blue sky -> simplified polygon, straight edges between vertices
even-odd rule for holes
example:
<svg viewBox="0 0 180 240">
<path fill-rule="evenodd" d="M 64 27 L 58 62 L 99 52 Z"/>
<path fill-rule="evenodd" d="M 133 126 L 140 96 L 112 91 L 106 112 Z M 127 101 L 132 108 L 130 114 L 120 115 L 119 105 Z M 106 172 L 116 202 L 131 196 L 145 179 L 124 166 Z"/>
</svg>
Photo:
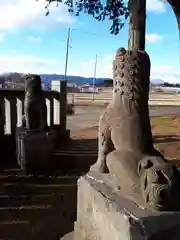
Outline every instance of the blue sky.
<svg viewBox="0 0 180 240">
<path fill-rule="evenodd" d="M 50 8 L 51 14 L 45 18 L 45 0 L 39 0 L 39 3 L 34 0 L 0 0 L 0 72 L 7 72 L 12 71 L 36 73 L 64 73 L 67 31 L 69 27 L 72 29 L 71 34 L 69 57 L 68 70 L 68 75 L 93 76 L 94 61 L 96 53 L 98 54 L 97 77 L 112 77 L 112 63 L 116 49 L 123 46 L 127 48 L 128 34 L 127 23 L 118 36 L 112 36 L 109 32 L 110 22 L 98 22 L 91 17 L 86 15 L 82 15 L 77 18 L 69 15 L 66 8 L 62 3 L 57 8 L 54 3 Z M 146 51 L 150 54 L 152 66 L 151 73 L 152 78 L 159 78 L 171 82 L 180 82 L 180 46 L 178 29 L 175 17 L 169 5 L 159 0 L 147 0 L 147 22 Z"/>
</svg>

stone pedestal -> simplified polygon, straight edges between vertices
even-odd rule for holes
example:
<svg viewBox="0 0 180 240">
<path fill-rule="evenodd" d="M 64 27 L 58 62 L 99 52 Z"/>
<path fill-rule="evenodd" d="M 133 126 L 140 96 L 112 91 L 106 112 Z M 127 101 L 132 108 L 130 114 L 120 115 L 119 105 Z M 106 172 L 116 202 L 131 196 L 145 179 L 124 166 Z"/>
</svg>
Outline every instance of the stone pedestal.
<svg viewBox="0 0 180 240">
<path fill-rule="evenodd" d="M 24 173 L 28 173 L 40 171 L 49 170 L 53 167 L 55 163 L 54 158 L 54 132 L 27 132 L 25 128 L 21 127 L 17 127 L 16 132 L 16 151 L 18 164 L 19 164 Z"/>
<path fill-rule="evenodd" d="M 122 195 L 120 187 L 118 187 L 114 179 L 107 174 L 93 173 L 89 172 L 86 176 L 82 177 L 78 180 L 78 196 L 77 219 L 74 230 L 74 240 L 92 240 L 96 239 L 101 240 L 107 240 L 111 239 L 116 240 L 145 240 L 152 239 L 150 240 L 160 239 L 164 240 L 164 233 L 166 232 L 165 236 L 176 227 L 180 224 L 180 212 L 157 212 L 146 209 L 140 206 L 133 201 L 127 198 Z M 166 239 L 180 239 L 180 235 L 176 237 L 171 234 L 170 238 Z M 180 234 L 180 227 L 179 232 Z"/>
<path fill-rule="evenodd" d="M 56 150 L 57 149 L 61 148 L 65 145 L 66 147 L 66 145 L 70 139 L 70 131 L 69 129 L 65 129 L 60 125 L 55 125 L 51 127 L 51 130 L 54 131 L 55 136 L 54 141 Z"/>
</svg>

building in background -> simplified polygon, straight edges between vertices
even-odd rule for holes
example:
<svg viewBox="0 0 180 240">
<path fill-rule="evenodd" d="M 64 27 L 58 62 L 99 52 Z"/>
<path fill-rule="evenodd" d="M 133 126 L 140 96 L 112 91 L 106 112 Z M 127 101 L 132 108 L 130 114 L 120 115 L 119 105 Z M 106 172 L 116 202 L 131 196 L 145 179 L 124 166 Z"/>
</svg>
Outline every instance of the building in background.
<svg viewBox="0 0 180 240">
<path fill-rule="evenodd" d="M 93 87 L 93 85 L 89 84 L 82 84 L 84 85 L 80 86 L 80 92 L 87 93 L 94 93 L 92 92 L 97 93 L 99 93 L 99 88 L 95 87 L 97 86 Z"/>
<path fill-rule="evenodd" d="M 77 84 L 72 82 L 71 84 L 71 82 L 69 83 L 68 81 L 67 86 L 67 91 L 70 92 L 74 93 L 79 92 L 80 92 L 80 90 Z M 51 90 L 52 90 L 60 92 L 60 82 L 62 81 L 58 80 L 51 80 Z"/>
</svg>

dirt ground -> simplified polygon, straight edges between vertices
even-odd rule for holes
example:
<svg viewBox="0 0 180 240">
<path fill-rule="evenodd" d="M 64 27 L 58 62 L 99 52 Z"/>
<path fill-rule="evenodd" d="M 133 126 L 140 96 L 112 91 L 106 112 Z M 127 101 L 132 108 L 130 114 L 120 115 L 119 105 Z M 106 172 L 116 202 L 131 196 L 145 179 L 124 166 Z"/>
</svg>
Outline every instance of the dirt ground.
<svg viewBox="0 0 180 240">
<path fill-rule="evenodd" d="M 154 142 L 155 146 L 161 151 L 166 158 L 176 159 L 180 159 L 180 116 L 178 116 L 172 115 L 174 116 L 153 117 L 151 119 L 151 124 Z M 98 129 L 97 125 L 94 127 L 85 129 L 81 131 L 79 131 L 77 135 L 72 138 L 74 139 L 83 140 L 92 140 L 97 139 Z"/>
</svg>

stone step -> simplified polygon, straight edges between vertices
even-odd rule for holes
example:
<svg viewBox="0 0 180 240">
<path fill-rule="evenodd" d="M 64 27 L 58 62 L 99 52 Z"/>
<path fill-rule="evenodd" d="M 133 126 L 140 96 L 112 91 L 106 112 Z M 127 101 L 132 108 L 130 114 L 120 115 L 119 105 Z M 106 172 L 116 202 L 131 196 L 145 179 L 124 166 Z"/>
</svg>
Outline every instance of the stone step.
<svg viewBox="0 0 180 240">
<path fill-rule="evenodd" d="M 24 206 L 16 207 L 18 206 L 12 207 L 1 207 L 0 210 L 0 222 L 9 221 L 7 222 L 19 221 L 36 220 L 40 218 L 42 219 L 51 213 L 54 209 L 52 206 L 53 205 L 27 205 L 29 206 Z"/>
<path fill-rule="evenodd" d="M 18 207 L 17 206 L 13 207 L 0 207 L 0 223 L 4 222 L 28 221 L 32 221 L 32 222 L 40 220 L 42 221 L 46 221 L 44 220 L 55 216 L 59 218 L 59 220 L 65 217 L 66 212 L 70 210 L 71 210 L 71 214 L 76 212 L 76 206 L 72 206 L 70 205 L 68 206 L 64 204 L 60 205 L 58 206 L 60 207 L 55 207 L 52 205 L 26 205 Z"/>
<path fill-rule="evenodd" d="M 53 206 L 57 206 L 61 204 L 63 202 L 67 202 L 69 198 L 69 197 L 73 195 L 72 193 L 68 194 L 67 193 L 65 194 L 62 193 L 54 195 L 52 194 L 46 194 L 42 195 L 38 194 L 34 195 L 0 195 L 0 208 L 5 207 L 20 207 L 26 205 L 26 206 L 29 205 L 33 204 L 34 205 L 52 204 Z M 74 191 L 74 195 L 75 197 L 75 193 Z"/>
<path fill-rule="evenodd" d="M 0 175 L 0 185 L 4 183 L 12 183 L 29 184 L 51 184 L 69 184 L 76 183 L 78 176 L 53 176 L 35 175 L 37 176 L 32 175 L 28 175 L 12 174 L 4 174 Z"/>
<path fill-rule="evenodd" d="M 72 141 L 69 145 L 68 149 L 63 149 L 56 151 L 54 155 L 55 157 L 56 162 L 59 169 L 63 169 L 66 173 L 70 171 L 74 173 L 73 174 L 77 173 L 81 175 L 89 170 L 90 166 L 96 162 L 98 153 L 97 146 L 97 142 L 87 142 L 85 139 L 84 141 L 80 140 L 72 140 Z"/>
<path fill-rule="evenodd" d="M 72 142 L 67 146 L 69 147 L 64 149 L 84 149 L 88 150 L 89 148 L 89 150 L 93 149 L 96 150 L 98 145 L 98 141 L 92 142 L 86 142 L 86 140 L 82 141 L 83 140 L 77 141 L 79 140 L 76 140 Z"/>
<path fill-rule="evenodd" d="M 16 174 L 21 175 L 21 171 L 20 168 L 3 168 L 5 169 L 0 169 L 0 177 L 1 175 L 5 175 Z"/>
<path fill-rule="evenodd" d="M 86 147 L 97 146 L 97 144 L 98 140 L 89 141 L 88 139 L 88 141 L 86 140 L 82 141 L 84 140 L 76 140 L 78 139 L 74 140 L 68 145 L 73 146 L 81 146 Z"/>
<path fill-rule="evenodd" d="M 40 215 L 36 214 L 37 218 L 33 216 L 32 218 L 32 216 L 32 212 L 27 216 L 31 216 L 28 220 L 13 220 L 8 220 L 0 221 L 0 239 L 7 240 L 11 240 L 9 239 L 16 240 L 22 239 L 29 240 L 36 240 L 43 239 L 47 240 L 52 239 L 60 239 L 65 233 L 69 231 L 73 228 L 73 224 L 69 223 L 75 221 L 76 215 L 76 211 L 71 209 L 71 213 L 68 215 L 69 212 L 65 212 L 57 210 L 59 209 L 54 209 L 54 211 L 52 211 L 52 214 L 48 214 L 48 212 L 41 212 L 43 213 L 37 212 L 42 215 Z M 22 214 L 21 217 L 22 219 Z"/>
<path fill-rule="evenodd" d="M 5 240 L 13 240 L 28 239 L 28 237 L 30 233 L 30 222 L 28 221 L 16 221 L 12 222 L 4 221 L 5 222 L 0 222 L 0 239 Z M 24 238 L 21 237 L 23 236 Z"/>
<path fill-rule="evenodd" d="M 67 149 L 60 149 L 56 151 L 61 152 L 79 152 L 80 151 L 84 153 L 87 152 L 92 152 L 96 153 L 98 149 L 96 149 L 98 148 L 94 146 L 90 147 L 82 146 L 73 146 L 75 147 L 71 147 Z"/>
<path fill-rule="evenodd" d="M 0 170 L 0 239 L 7 240 L 18 240 L 23 239 L 27 240 L 52 239 L 59 239 L 67 232 L 73 230 L 73 223 L 76 218 L 77 196 L 77 180 L 80 175 L 67 176 L 60 176 L 61 171 L 56 171 L 54 176 L 42 175 L 23 175 L 20 169 L 16 168 L 14 169 L 6 169 Z"/>
<path fill-rule="evenodd" d="M 43 194 L 50 194 L 67 193 L 70 191 L 76 191 L 77 189 L 76 183 L 66 184 L 35 184 L 11 183 L 3 183 L 5 184 L 1 184 L 0 191 L 0 195 L 24 195 Z"/>
<path fill-rule="evenodd" d="M 60 152 L 55 152 L 54 155 L 57 156 L 64 156 L 79 157 L 84 157 L 86 156 L 91 157 L 89 156 L 93 157 L 91 156 L 95 157 L 97 156 L 97 152 L 93 152 L 87 151 L 84 152 L 80 151 L 62 151 Z"/>
<path fill-rule="evenodd" d="M 75 147 L 71 147 L 67 149 L 59 149 L 62 150 L 71 151 L 69 150 L 77 151 L 75 150 L 82 151 L 97 151 L 97 147 L 93 146 L 89 147 L 85 146 L 73 146 Z"/>
</svg>

